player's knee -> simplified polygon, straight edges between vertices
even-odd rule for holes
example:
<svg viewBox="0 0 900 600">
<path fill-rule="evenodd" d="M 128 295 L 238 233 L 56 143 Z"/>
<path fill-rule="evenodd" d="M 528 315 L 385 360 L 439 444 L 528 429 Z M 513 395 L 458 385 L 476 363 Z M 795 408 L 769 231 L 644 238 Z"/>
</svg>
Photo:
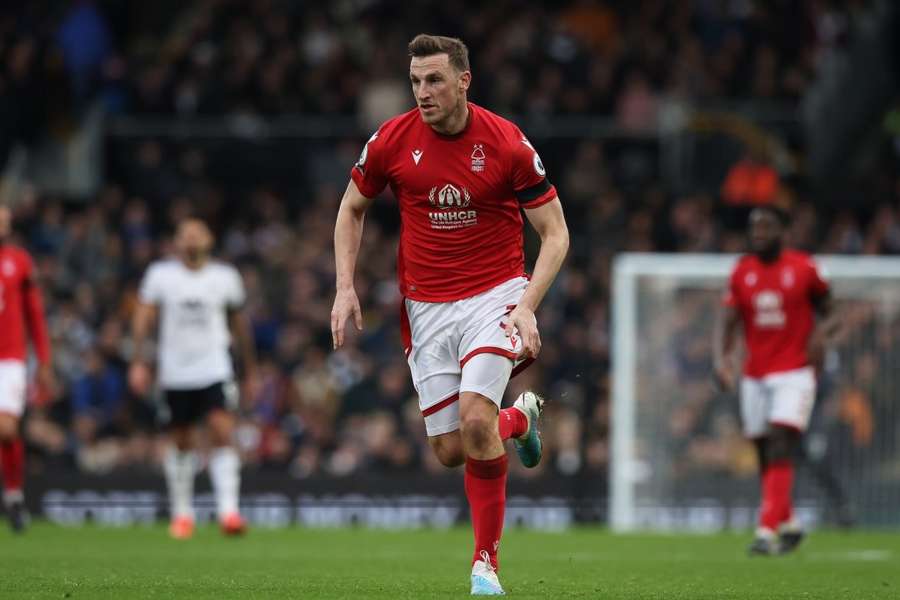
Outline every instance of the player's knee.
<svg viewBox="0 0 900 600">
<path fill-rule="evenodd" d="M 208 420 L 211 438 L 214 445 L 219 446 L 223 446 L 231 444 L 235 425 L 233 416 L 225 411 L 217 410 L 210 413 Z"/>
<path fill-rule="evenodd" d="M 790 460 L 794 458 L 796 453 L 799 440 L 799 435 L 797 431 L 789 428 L 778 426 L 774 426 L 767 438 L 765 445 L 765 457 L 767 462 Z"/>
<path fill-rule="evenodd" d="M 172 442 L 178 450 L 184 452 L 192 449 L 193 445 L 192 432 L 190 427 L 182 426 L 171 428 L 170 435 Z"/>
<path fill-rule="evenodd" d="M 454 437 L 438 436 L 429 438 L 429 442 L 436 456 L 441 464 L 449 468 L 458 467 L 464 463 L 465 457 L 462 448 L 461 440 L 458 435 Z"/>
<path fill-rule="evenodd" d="M 497 423 L 497 419 L 496 415 L 489 415 L 479 412 L 474 412 L 461 417 L 460 425 L 460 429 L 462 436 L 466 441 L 466 445 L 471 448 L 487 448 L 495 441 L 494 438 L 498 437 Z"/>
<path fill-rule="evenodd" d="M 0 414 L 0 441 L 10 441 L 14 439 L 18 436 L 18 419 L 11 415 L 7 414 Z"/>
</svg>

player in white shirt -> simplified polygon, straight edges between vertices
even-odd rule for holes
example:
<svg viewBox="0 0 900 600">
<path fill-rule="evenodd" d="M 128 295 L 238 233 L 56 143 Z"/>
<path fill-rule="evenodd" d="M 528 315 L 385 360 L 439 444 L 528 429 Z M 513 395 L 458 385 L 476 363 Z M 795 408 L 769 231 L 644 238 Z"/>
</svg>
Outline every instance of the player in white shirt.
<svg viewBox="0 0 900 600">
<path fill-rule="evenodd" d="M 233 441 L 238 394 L 229 350 L 233 333 L 242 358 L 246 379 L 254 381 L 255 353 L 251 330 L 242 310 L 246 295 L 240 275 L 231 265 L 211 260 L 213 237 L 205 222 L 189 218 L 178 225 L 175 240 L 177 259 L 154 262 L 148 269 L 141 284 L 132 326 L 134 353 L 129 373 L 129 385 L 139 396 L 148 393 L 152 374 L 142 351 L 153 322 L 159 317 L 157 375 L 169 412 L 169 430 L 173 444 L 167 451 L 164 466 L 171 506 L 170 534 L 179 540 L 191 537 L 194 528 L 193 501 L 193 484 L 197 466 L 194 437 L 196 426 L 204 422 L 208 426 L 212 447 L 208 463 L 216 500 L 218 519 L 225 534 L 242 534 L 246 525 L 239 513 L 240 460 Z"/>
</svg>

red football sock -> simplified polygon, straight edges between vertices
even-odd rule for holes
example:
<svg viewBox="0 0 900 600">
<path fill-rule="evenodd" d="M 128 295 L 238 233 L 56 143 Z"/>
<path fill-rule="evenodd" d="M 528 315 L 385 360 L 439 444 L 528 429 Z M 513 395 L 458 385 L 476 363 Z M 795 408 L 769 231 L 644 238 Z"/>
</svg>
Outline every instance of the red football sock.
<svg viewBox="0 0 900 600">
<path fill-rule="evenodd" d="M 497 458 L 488 460 L 479 460 L 467 457 L 464 480 L 466 495 L 469 502 L 475 540 L 474 562 L 481 559 L 481 552 L 487 552 L 494 569 L 498 568 L 497 553 L 502 533 L 505 509 L 508 457 L 504 454 Z"/>
<path fill-rule="evenodd" d="M 526 433 L 528 428 L 528 422 L 526 416 L 519 409 L 512 407 L 500 410 L 498 421 L 499 434 L 502 440 L 520 437 Z"/>
<path fill-rule="evenodd" d="M 792 511 L 792 491 L 794 475 L 794 468 L 791 460 L 780 460 L 766 464 L 762 479 L 762 504 L 760 512 L 760 526 L 776 531 L 781 523 L 786 521 L 790 518 Z"/>
<path fill-rule="evenodd" d="M 3 488 L 5 492 L 21 491 L 24 478 L 24 446 L 21 438 L 17 438 L 11 441 L 7 441 L 0 444 L 0 471 L 2 471 L 3 483 Z"/>
</svg>

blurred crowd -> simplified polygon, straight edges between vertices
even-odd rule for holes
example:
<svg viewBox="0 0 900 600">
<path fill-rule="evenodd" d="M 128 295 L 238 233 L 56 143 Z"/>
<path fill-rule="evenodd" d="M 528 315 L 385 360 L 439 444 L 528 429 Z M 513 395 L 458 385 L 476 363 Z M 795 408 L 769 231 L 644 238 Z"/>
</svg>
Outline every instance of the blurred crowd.
<svg viewBox="0 0 900 600">
<path fill-rule="evenodd" d="M 457 33 L 470 45 L 474 72 L 473 99 L 496 111 L 521 115 L 596 114 L 614 117 L 625 132 L 656 128 L 665 102 L 797 101 L 815 71 L 818 54 L 841 42 L 849 2 L 632 2 L 492 3 L 304 2 L 206 0 L 188 3 L 71 2 L 30 2 L 0 19 L 1 99 L 6 143 L 64 130 L 89 100 L 100 99 L 109 113 L 167 116 L 294 113 L 359 116 L 367 129 L 413 104 L 405 78 L 405 43 L 419 30 Z M 332 353 L 329 320 L 334 281 L 332 234 L 337 202 L 365 138 L 307 142 L 128 138 L 107 142 L 106 185 L 86 203 L 25 188 L 15 206 L 18 238 L 35 254 L 45 291 L 59 390 L 35 393 L 25 432 L 36 465 L 68 464 L 94 473 L 155 464 L 163 445 L 154 397 L 136 397 L 127 390 L 125 375 L 130 356 L 129 321 L 139 280 L 150 261 L 170 253 L 172 226 L 188 214 L 205 218 L 217 233 L 217 255 L 239 266 L 247 288 L 263 383 L 255 397 L 243 396 L 238 444 L 249 468 L 281 470 L 297 477 L 325 474 L 344 476 L 366 470 L 442 470 L 430 453 L 399 340 L 399 298 L 394 274 L 399 221 L 389 196 L 376 203 L 366 224 L 356 281 L 366 325 L 341 352 Z M 549 470 L 568 475 L 605 472 L 608 461 L 611 260 L 616 251 L 718 252 L 744 249 L 741 173 L 763 173 L 765 200 L 792 203 L 791 239 L 800 248 L 832 253 L 892 253 L 900 251 L 900 144 L 887 142 L 877 198 L 865 211 L 823 211 L 806 188 L 753 164 L 717 189 L 676 193 L 661 181 L 657 150 L 594 140 L 535 141 L 565 206 L 572 231 L 571 258 L 538 314 L 545 342 L 540 361 L 511 384 L 508 401 L 527 386 L 550 396 L 545 429 L 549 454 L 539 470 L 513 472 L 523 477 Z M 708 367 L 705 357 L 693 366 L 699 379 Z M 536 256 L 536 239 L 528 236 L 528 259 Z"/>
<path fill-rule="evenodd" d="M 797 100 L 814 74 L 820 55 L 844 42 L 849 15 L 867 4 L 863 1 L 746 0 L 677 2 L 665 0 L 595 0 L 471 3 L 460 0 L 408 3 L 392 0 L 322 4 L 284 0 L 211 0 L 126 3 L 98 0 L 32 1 L 0 15 L 0 33 L 7 104 L 20 116 L 18 127 L 25 129 L 59 121 L 96 94 L 109 112 L 145 115 L 296 114 L 357 115 L 368 129 L 411 105 L 404 67 L 407 41 L 420 31 L 458 34 L 470 47 L 474 78 L 472 98 L 502 114 L 541 115 L 564 113 L 614 116 L 623 127 L 637 131 L 654 129 L 666 104 Z"/>
</svg>

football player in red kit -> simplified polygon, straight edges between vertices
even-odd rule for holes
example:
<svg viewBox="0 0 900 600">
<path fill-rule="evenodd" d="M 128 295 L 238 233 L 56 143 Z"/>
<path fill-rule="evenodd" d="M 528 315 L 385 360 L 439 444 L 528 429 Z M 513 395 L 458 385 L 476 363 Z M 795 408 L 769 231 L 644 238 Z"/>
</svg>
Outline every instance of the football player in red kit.
<svg viewBox="0 0 900 600">
<path fill-rule="evenodd" d="M 465 464 L 465 486 L 476 540 L 470 581 L 472 595 L 503 594 L 495 572 L 504 516 L 507 461 L 503 440 L 513 439 L 521 461 L 530 468 L 540 461 L 541 445 L 537 425 L 544 400 L 527 391 L 509 409 L 499 410 L 508 379 L 537 357 L 541 344 L 534 312 L 558 273 L 568 248 L 568 233 L 561 205 L 535 148 L 514 124 L 466 100 L 471 78 L 467 49 L 459 39 L 420 34 L 409 45 L 409 77 L 417 107 L 384 123 L 365 145 L 341 203 L 335 227 L 336 295 L 331 319 L 335 349 L 343 345 L 345 323 L 350 317 L 361 330 L 362 316 L 353 281 L 366 208 L 389 185 L 397 201 L 401 219 L 398 273 L 403 302 L 402 334 L 407 357 L 431 445 L 439 460 L 449 468 Z M 525 275 L 523 248 L 523 211 L 541 238 L 541 248 L 531 279 Z"/>
<path fill-rule="evenodd" d="M 793 515 L 792 492 L 794 477 L 794 458 L 812 413 L 816 387 L 815 367 L 821 360 L 826 343 L 836 330 L 829 288 L 811 257 L 804 253 L 784 248 L 783 238 L 788 215 L 775 206 L 755 208 L 750 214 L 749 231 L 751 253 L 741 258 L 732 272 L 714 345 L 716 378 L 729 391 L 735 387 L 735 370 L 730 359 L 738 328 L 742 326 L 746 347 L 746 358 L 739 388 L 742 423 L 745 435 L 756 444 L 761 470 L 761 503 L 756 537 L 749 549 L 751 554 L 764 556 L 792 551 L 803 539 L 803 531 Z"/>
<path fill-rule="evenodd" d="M 27 343 L 29 336 L 39 363 L 38 380 L 47 389 L 52 388 L 52 373 L 50 365 L 50 348 L 39 289 L 36 284 L 33 262 L 27 252 L 11 244 L 12 212 L 7 206 L 0 206 L 0 472 L 2 472 L 3 498 L 10 526 L 16 532 L 22 532 L 25 526 L 25 516 L 23 490 L 24 476 L 24 447 L 19 430 L 19 422 L 25 408 Z"/>
</svg>

